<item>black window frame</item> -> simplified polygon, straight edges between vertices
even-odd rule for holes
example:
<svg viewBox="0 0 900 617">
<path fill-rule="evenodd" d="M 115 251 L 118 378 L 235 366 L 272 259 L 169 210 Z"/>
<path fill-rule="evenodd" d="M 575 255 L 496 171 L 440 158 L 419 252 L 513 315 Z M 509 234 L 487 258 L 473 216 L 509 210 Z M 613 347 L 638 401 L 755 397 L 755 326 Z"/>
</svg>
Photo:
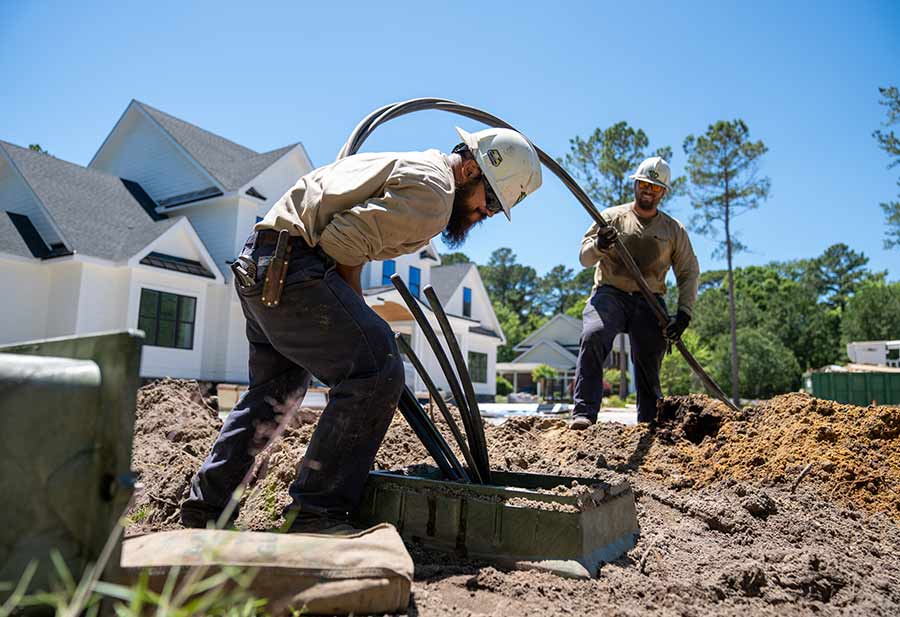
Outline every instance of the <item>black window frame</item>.
<svg viewBox="0 0 900 617">
<path fill-rule="evenodd" d="M 396 263 L 394 259 L 390 259 L 382 261 L 382 271 L 381 284 L 384 286 L 391 286 L 392 284 L 390 277 L 396 273 Z M 390 272 L 387 272 L 388 268 L 387 267 L 390 263 Z"/>
<path fill-rule="evenodd" d="M 144 331 L 145 335 L 144 345 L 170 349 L 193 350 L 196 331 L 196 323 L 197 297 L 172 293 L 154 289 L 142 287 L 139 299 L 138 312 L 138 328 Z M 164 297 L 175 298 L 175 319 L 164 319 L 160 315 Z M 164 322 L 174 324 L 173 339 L 173 344 L 160 343 L 160 327 Z M 145 294 L 156 294 L 155 305 L 152 310 L 153 315 L 145 314 L 144 308 L 145 304 L 144 300 Z M 188 346 L 179 345 L 180 334 L 188 325 L 190 329 L 190 341 Z M 182 317 L 182 310 L 189 299 L 192 303 L 190 318 Z M 146 324 L 146 320 L 153 320 L 153 329 L 143 327 L 142 322 Z"/>
<path fill-rule="evenodd" d="M 488 383 L 487 373 L 488 367 L 488 354 L 483 352 L 468 351 L 468 368 L 470 377 L 473 383 L 477 383 L 484 384 Z M 483 366 L 480 364 L 483 358 Z"/>
<path fill-rule="evenodd" d="M 463 306 L 462 313 L 464 317 L 471 317 L 472 301 L 472 289 L 467 287 L 463 287 Z"/>
</svg>

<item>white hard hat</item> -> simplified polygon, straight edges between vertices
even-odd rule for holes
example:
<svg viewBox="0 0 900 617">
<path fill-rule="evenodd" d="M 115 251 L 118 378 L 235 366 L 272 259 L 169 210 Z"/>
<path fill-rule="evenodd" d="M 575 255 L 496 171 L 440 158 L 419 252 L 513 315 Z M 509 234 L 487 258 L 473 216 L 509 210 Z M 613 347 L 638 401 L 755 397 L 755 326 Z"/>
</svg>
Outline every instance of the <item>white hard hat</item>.
<svg viewBox="0 0 900 617">
<path fill-rule="evenodd" d="M 537 152 L 529 141 L 521 134 L 513 130 L 502 128 L 491 128 L 473 133 L 469 133 L 458 127 L 456 129 L 460 137 L 472 153 L 483 174 L 496 194 L 506 217 L 510 220 L 510 209 L 525 197 L 541 186 L 542 180 L 541 166 Z"/>
<path fill-rule="evenodd" d="M 667 162 L 661 157 L 656 156 L 645 159 L 639 166 L 635 174 L 631 175 L 630 178 L 636 180 L 640 180 L 663 187 L 668 190 L 672 189 L 669 184 L 670 178 L 670 168 Z"/>
</svg>

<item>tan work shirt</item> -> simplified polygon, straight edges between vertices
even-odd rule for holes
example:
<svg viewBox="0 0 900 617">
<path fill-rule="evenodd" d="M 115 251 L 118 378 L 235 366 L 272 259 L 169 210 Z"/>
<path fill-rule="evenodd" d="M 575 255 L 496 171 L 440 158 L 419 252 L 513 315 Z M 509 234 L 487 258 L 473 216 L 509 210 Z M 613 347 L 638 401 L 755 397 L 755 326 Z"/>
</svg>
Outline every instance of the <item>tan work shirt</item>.
<svg viewBox="0 0 900 617">
<path fill-rule="evenodd" d="M 294 236 L 301 236 L 312 246 L 318 245 L 338 263 L 355 267 L 368 261 L 389 259 L 418 250 L 446 228 L 452 211 L 455 188 L 454 177 L 447 157 L 436 149 L 423 152 L 383 153 L 369 153 L 350 156 L 306 174 L 271 208 L 262 221 L 255 225 L 255 230 L 286 229 Z"/>
<path fill-rule="evenodd" d="M 658 294 L 664 294 L 666 290 L 665 278 L 670 267 L 674 268 L 678 289 L 678 309 L 691 315 L 699 284 L 699 265 L 686 230 L 679 221 L 660 210 L 651 218 L 640 217 L 635 213 L 632 202 L 603 210 L 601 216 L 617 230 L 621 239 L 639 267 L 651 290 Z M 586 268 L 596 264 L 594 288 L 605 283 L 627 292 L 635 292 L 639 289 L 615 250 L 599 251 L 594 241 L 599 227 L 595 222 L 584 235 L 580 253 L 581 264 Z"/>
</svg>

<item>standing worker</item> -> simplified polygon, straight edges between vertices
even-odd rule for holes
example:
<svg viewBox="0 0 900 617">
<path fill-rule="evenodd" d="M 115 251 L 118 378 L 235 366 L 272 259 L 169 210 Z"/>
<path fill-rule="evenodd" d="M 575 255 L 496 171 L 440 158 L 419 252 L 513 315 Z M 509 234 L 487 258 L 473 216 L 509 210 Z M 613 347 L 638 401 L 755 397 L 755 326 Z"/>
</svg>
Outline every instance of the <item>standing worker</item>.
<svg viewBox="0 0 900 617">
<path fill-rule="evenodd" d="M 658 205 L 670 187 L 670 167 L 663 158 L 653 157 L 643 161 L 633 176 L 635 201 L 603 210 L 601 217 L 610 224 L 602 229 L 595 222 L 583 237 L 579 260 L 585 268 L 596 264 L 594 290 L 583 314 L 583 329 L 576 369 L 572 429 L 584 430 L 596 421 L 603 395 L 602 369 L 615 337 L 624 331 L 629 334 L 636 381 L 638 422 L 655 422 L 657 401 L 662 397 L 659 373 L 668 342 L 680 337 L 690 322 L 699 282 L 699 267 L 686 230 L 679 221 L 658 209 Z M 664 309 L 665 279 L 670 267 L 674 269 L 678 290 L 678 308 L 665 330 L 661 329 L 656 316 L 613 247 L 618 237 L 622 241 Z"/>
<path fill-rule="evenodd" d="M 247 323 L 250 386 L 229 414 L 210 452 L 191 482 L 190 495 L 181 508 L 182 524 L 200 528 L 217 519 L 252 464 L 266 427 L 298 407 L 313 375 L 330 387 L 330 394 L 289 492 L 293 501 L 284 515 L 293 521 L 291 531 L 321 531 L 344 523 L 361 498 L 367 475 L 393 416 L 404 385 L 404 367 L 390 328 L 364 301 L 359 277 L 365 263 L 415 252 L 440 233 L 451 248 L 460 245 L 473 226 L 501 211 L 510 219 L 510 209 L 541 185 L 541 168 L 535 148 L 519 133 L 506 129 L 488 129 L 473 134 L 457 129 L 462 141 L 448 156 L 435 149 L 422 152 L 355 154 L 303 175 L 255 227 L 234 266 L 235 285 Z"/>
</svg>

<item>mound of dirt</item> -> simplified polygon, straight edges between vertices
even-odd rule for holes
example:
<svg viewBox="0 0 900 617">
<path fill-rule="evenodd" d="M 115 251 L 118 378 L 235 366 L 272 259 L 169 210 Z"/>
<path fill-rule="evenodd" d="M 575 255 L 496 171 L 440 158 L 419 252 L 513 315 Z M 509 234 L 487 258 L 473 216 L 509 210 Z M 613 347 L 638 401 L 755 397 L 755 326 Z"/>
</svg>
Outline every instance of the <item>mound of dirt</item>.
<svg viewBox="0 0 900 617">
<path fill-rule="evenodd" d="M 221 425 L 215 410 L 205 404 L 197 382 L 189 380 L 163 379 L 140 388 L 138 392 L 132 458 L 132 466 L 142 486 L 137 492 L 133 506 L 127 516 L 130 523 L 125 533 L 132 534 L 170 529 L 179 527 L 179 507 L 186 494 L 190 480 L 211 447 Z"/>
<path fill-rule="evenodd" d="M 699 443 L 696 448 L 684 447 L 689 459 L 684 467 L 687 474 L 703 485 L 725 478 L 779 485 L 792 484 L 806 466 L 812 465 L 803 482 L 843 503 L 849 503 L 871 512 L 883 512 L 900 521 L 900 407 L 890 406 L 860 407 L 816 399 L 804 394 L 788 394 L 771 399 L 748 411 L 746 418 L 723 422 L 717 433 Z"/>
<path fill-rule="evenodd" d="M 542 572 L 504 571 L 488 564 L 409 545 L 417 568 L 410 614 L 429 615 L 593 614 L 730 615 L 763 614 L 900 615 L 900 506 L 900 407 L 853 407 L 794 394 L 778 397 L 738 413 L 704 396 L 676 397 L 662 401 L 658 428 L 601 422 L 584 431 L 570 431 L 562 420 L 533 417 L 514 418 L 499 426 L 484 426 L 494 469 L 584 477 L 624 474 L 634 488 L 642 536 L 635 548 L 614 563 L 604 565 L 597 580 L 573 581 Z M 167 380 L 141 388 L 133 460 L 146 488 L 131 513 L 133 524 L 128 533 L 177 527 L 177 506 L 221 425 L 215 413 L 204 405 L 192 381 Z M 279 524 L 281 508 L 289 502 L 287 491 L 314 428 L 309 424 L 288 428 L 283 440 L 259 454 L 261 465 L 244 499 L 238 526 L 249 529 L 271 529 Z M 377 457 L 374 467 L 385 470 L 433 462 L 401 416 L 397 413 Z M 451 446 L 453 439 L 439 414 L 435 421 Z M 811 464 L 807 476 L 791 491 L 802 470 Z"/>
</svg>

